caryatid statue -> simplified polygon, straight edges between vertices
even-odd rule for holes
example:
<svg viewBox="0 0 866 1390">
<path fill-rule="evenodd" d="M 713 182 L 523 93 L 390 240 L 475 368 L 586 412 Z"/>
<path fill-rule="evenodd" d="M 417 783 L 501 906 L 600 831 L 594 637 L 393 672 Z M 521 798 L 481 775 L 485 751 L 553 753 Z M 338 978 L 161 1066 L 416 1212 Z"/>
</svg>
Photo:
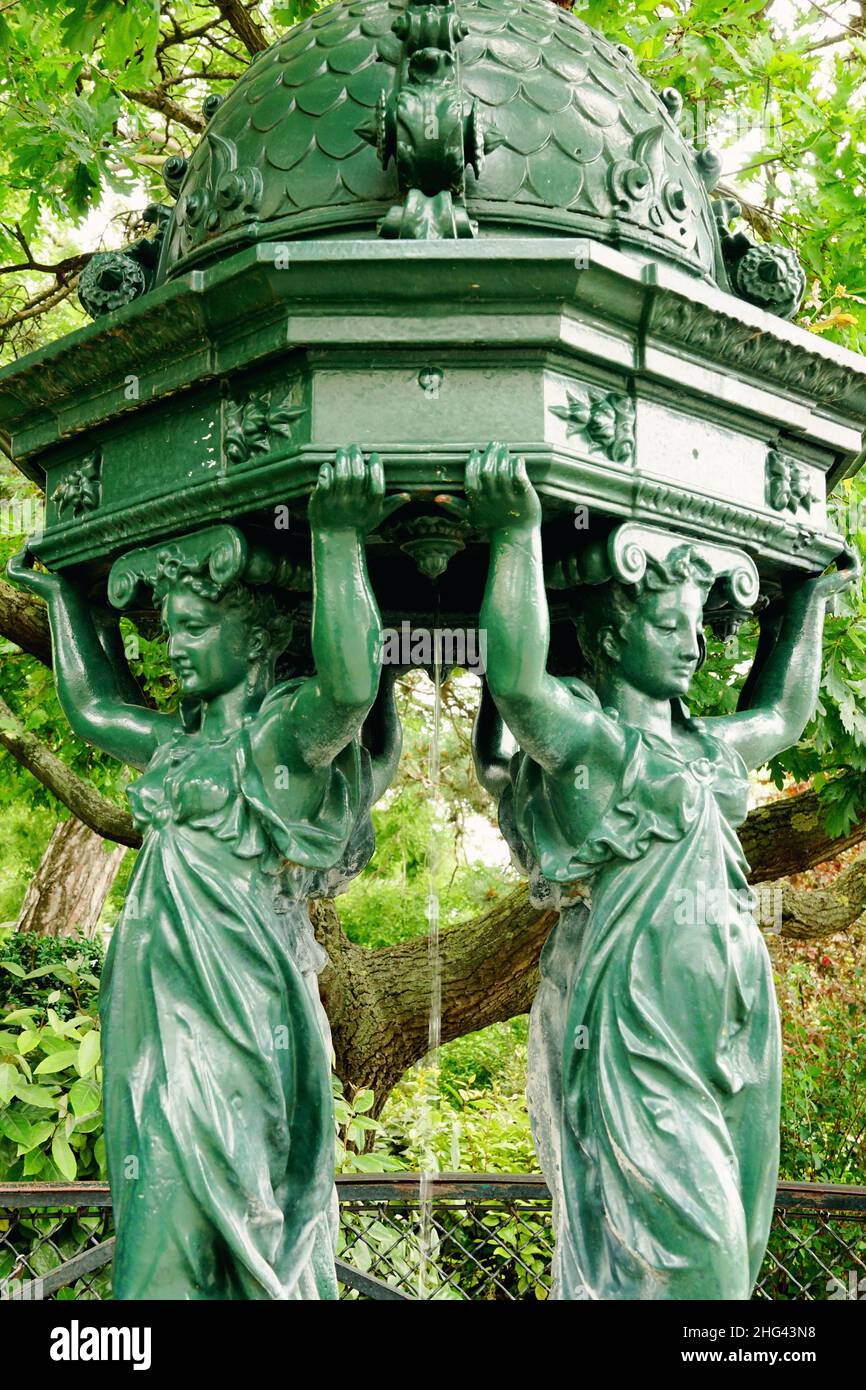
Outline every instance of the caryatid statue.
<svg viewBox="0 0 866 1390">
<path fill-rule="evenodd" d="M 323 466 L 309 503 L 314 587 L 312 641 L 314 676 L 275 684 L 275 661 L 288 643 L 292 620 L 279 586 L 280 560 L 248 545 L 236 527 L 220 526 L 124 556 L 109 577 L 109 597 L 122 608 L 140 588 L 151 587 L 169 637 L 168 657 L 182 689 L 178 714 L 161 714 L 134 701 L 127 670 L 114 659 L 82 591 L 64 576 L 35 570 L 26 552 L 10 564 L 10 575 L 49 604 L 57 693 L 76 734 L 143 772 L 128 790 L 134 817 L 144 837 L 122 914 L 112 936 L 101 989 L 106 1147 L 117 1235 L 113 1286 L 116 1299 L 334 1299 L 334 1127 L 327 1023 L 314 986 L 322 955 L 313 939 L 305 899 L 332 888 L 366 856 L 365 821 L 395 762 L 394 722 L 390 708 L 376 712 L 380 618 L 365 566 L 364 537 L 387 513 L 381 464 L 353 447 Z"/>
<path fill-rule="evenodd" d="M 768 951 L 752 914 L 754 903 L 736 830 L 747 814 L 748 773 L 797 741 L 813 711 L 819 687 L 824 603 L 857 573 L 856 560 L 846 553 L 841 570 L 790 583 L 784 603 L 769 616 L 750 684 L 748 707 L 728 716 L 692 720 L 681 702 L 704 653 L 703 610 L 715 574 L 696 543 L 672 537 L 665 557 L 647 556 L 644 576 L 630 585 L 613 578 L 581 588 L 573 617 L 591 681 L 555 678 L 546 669 L 550 629 L 542 563 L 540 503 L 522 461 L 493 445 L 467 465 L 466 492 L 473 523 L 490 535 L 490 567 L 479 623 L 487 635 L 487 681 L 497 708 L 521 749 L 510 763 L 507 833 L 542 880 L 559 886 L 566 902 L 581 881 L 592 890 L 589 915 L 581 908 L 567 927 L 574 956 L 565 963 L 546 950 L 557 980 L 544 980 L 530 1028 L 543 1033 L 544 1046 L 530 1045 L 530 1063 L 547 1070 L 528 1087 L 547 1113 L 532 1116 L 540 1155 L 553 1193 L 557 1236 L 553 1295 L 565 1299 L 748 1299 L 764 1255 L 776 1191 L 779 1143 L 780 1031 Z M 495 787 L 497 733 L 487 708 L 476 734 L 476 759 Z"/>
</svg>

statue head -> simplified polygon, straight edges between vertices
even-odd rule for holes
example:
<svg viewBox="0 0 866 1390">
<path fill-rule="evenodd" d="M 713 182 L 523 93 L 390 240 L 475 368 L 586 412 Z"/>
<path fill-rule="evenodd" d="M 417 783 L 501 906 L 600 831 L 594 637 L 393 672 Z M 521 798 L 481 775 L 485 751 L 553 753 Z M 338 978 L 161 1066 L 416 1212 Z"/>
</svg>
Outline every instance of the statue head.
<svg viewBox="0 0 866 1390">
<path fill-rule="evenodd" d="M 133 550 L 114 562 L 108 580 L 108 597 L 115 607 L 129 610 L 152 594 L 169 636 L 169 659 L 182 688 L 181 712 L 187 724 L 195 724 L 203 704 L 242 686 L 254 704 L 274 684 L 276 660 L 289 643 L 293 625 L 286 589 L 308 588 L 308 573 L 285 556 L 251 543 L 237 527 L 221 524 L 154 546 Z"/>
<path fill-rule="evenodd" d="M 646 572 L 639 582 L 629 585 L 613 579 L 599 585 L 581 587 L 572 617 L 593 685 L 600 691 L 616 677 L 654 699 L 672 699 L 683 696 L 707 652 L 703 632 L 703 608 L 715 577 L 711 567 L 687 544 L 674 548 L 663 562 L 648 555 Z"/>
<path fill-rule="evenodd" d="M 235 579 L 222 583 L 213 578 L 207 561 L 167 555 L 158 559 L 153 592 L 169 637 L 168 657 L 186 698 L 205 702 L 244 683 L 265 689 L 273 683 L 275 661 L 290 641 L 293 622 L 272 590 Z"/>
</svg>

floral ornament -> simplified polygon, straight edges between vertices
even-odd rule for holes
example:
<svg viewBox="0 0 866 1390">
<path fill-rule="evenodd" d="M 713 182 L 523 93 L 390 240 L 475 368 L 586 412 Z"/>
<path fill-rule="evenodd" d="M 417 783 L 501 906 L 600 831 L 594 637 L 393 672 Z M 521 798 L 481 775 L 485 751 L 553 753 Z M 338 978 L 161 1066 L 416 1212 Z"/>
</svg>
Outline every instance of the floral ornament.
<svg viewBox="0 0 866 1390">
<path fill-rule="evenodd" d="M 274 446 L 274 436 L 291 439 L 295 421 L 305 413 L 302 407 L 288 406 L 288 398 L 278 405 L 272 405 L 270 391 L 252 392 L 243 403 L 226 397 L 224 409 L 224 442 L 226 455 L 232 463 L 247 462 L 255 453 L 268 454 Z"/>
<path fill-rule="evenodd" d="M 735 293 L 745 300 L 787 319 L 792 318 L 799 308 L 806 288 L 806 276 L 793 250 L 788 247 L 765 244 L 753 245 L 728 269 Z"/>
<path fill-rule="evenodd" d="M 669 175 L 663 127 L 657 126 L 640 134 L 633 142 L 631 158 L 617 161 L 610 167 L 609 184 L 617 216 L 643 223 L 655 231 L 674 236 L 684 246 L 695 239 L 686 224 L 692 212 L 683 186 Z"/>
<path fill-rule="evenodd" d="M 551 413 L 566 422 L 568 438 L 577 434 L 586 435 L 592 451 L 604 452 L 613 462 L 628 463 L 634 457 L 635 408 L 629 396 L 619 393 L 608 393 L 590 386 L 585 397 L 566 390 L 567 405 L 551 407 Z"/>
<path fill-rule="evenodd" d="M 806 287 L 806 276 L 794 252 L 790 248 L 765 243 L 755 244 L 743 231 L 731 232 L 731 224 L 740 214 L 740 207 L 734 199 L 718 197 L 713 200 L 713 212 L 719 233 L 721 249 L 731 288 L 737 296 L 785 319 L 791 319 L 800 308 Z"/>
<path fill-rule="evenodd" d="M 765 468 L 766 476 L 766 497 L 768 505 L 778 511 L 787 510 L 795 514 L 800 508 L 810 512 L 812 503 L 816 498 L 812 490 L 808 471 L 805 466 L 778 450 L 771 450 L 767 456 Z"/>
<path fill-rule="evenodd" d="M 133 257 L 122 251 L 110 251 L 95 253 L 82 271 L 78 286 L 78 298 L 86 313 L 94 319 L 124 306 L 144 294 L 148 287 L 148 278 L 144 267 Z"/>
<path fill-rule="evenodd" d="M 398 527 L 391 533 L 402 551 L 411 556 L 421 574 L 432 580 L 443 574 L 454 555 L 465 548 L 468 526 L 447 516 L 434 515 L 418 517 Z"/>
<path fill-rule="evenodd" d="M 65 511 L 71 508 L 73 520 L 78 520 L 86 513 L 99 507 L 101 500 L 101 456 L 98 451 L 86 457 L 78 468 L 70 472 L 57 486 L 51 494 L 51 499 L 56 505 L 58 517 L 62 518 Z"/>
</svg>

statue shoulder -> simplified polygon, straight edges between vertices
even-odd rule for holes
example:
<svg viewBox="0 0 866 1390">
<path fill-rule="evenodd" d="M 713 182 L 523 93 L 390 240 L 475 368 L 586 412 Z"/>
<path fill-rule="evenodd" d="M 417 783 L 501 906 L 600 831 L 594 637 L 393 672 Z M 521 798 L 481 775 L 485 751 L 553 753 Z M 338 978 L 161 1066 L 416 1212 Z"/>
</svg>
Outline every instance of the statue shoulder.
<svg viewBox="0 0 866 1390">
<path fill-rule="evenodd" d="M 274 709 L 292 701 L 296 698 L 308 677 L 296 677 L 277 684 L 268 691 L 263 700 L 259 709 L 258 717 L 272 713 Z"/>
</svg>

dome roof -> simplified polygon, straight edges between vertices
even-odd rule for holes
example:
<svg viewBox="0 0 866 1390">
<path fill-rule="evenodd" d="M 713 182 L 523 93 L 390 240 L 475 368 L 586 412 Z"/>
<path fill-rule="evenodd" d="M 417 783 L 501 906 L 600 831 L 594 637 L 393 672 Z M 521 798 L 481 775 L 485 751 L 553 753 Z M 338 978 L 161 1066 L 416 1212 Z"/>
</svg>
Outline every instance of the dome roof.
<svg viewBox="0 0 866 1390">
<path fill-rule="evenodd" d="M 677 93 L 658 95 L 636 71 L 630 51 L 612 44 L 551 0 L 458 0 L 455 7 L 466 36 L 457 42 L 457 75 L 466 117 L 473 105 L 488 150 L 465 175 L 465 205 L 481 236 L 532 232 L 584 235 L 672 260 L 704 278 L 725 282 L 706 184 L 712 181 L 713 157 L 696 153 L 676 127 Z M 331 5 L 292 30 L 256 59 L 210 118 L 204 137 L 189 161 L 166 232 L 158 280 L 253 241 L 290 238 L 375 236 L 379 222 L 401 195 L 394 160 L 384 169 L 368 129 L 405 70 L 405 45 L 391 29 L 407 0 L 355 0 Z"/>
</svg>

